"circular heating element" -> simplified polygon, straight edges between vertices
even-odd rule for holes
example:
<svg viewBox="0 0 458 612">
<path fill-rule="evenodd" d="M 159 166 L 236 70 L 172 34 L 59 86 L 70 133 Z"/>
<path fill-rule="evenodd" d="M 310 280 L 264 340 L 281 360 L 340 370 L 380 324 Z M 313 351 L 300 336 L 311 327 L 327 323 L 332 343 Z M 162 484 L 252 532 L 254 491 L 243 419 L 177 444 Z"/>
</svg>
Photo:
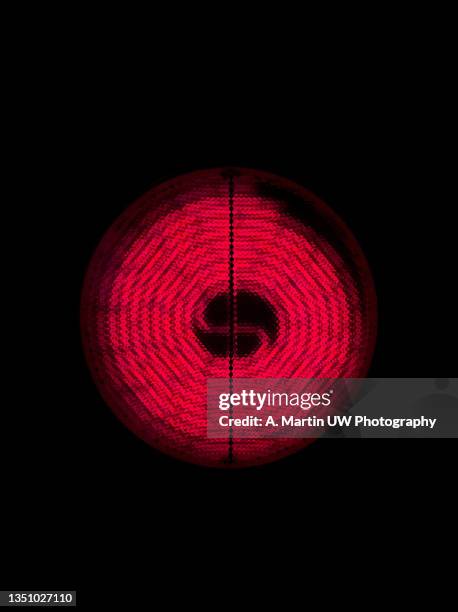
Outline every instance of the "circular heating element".
<svg viewBox="0 0 458 612">
<path fill-rule="evenodd" d="M 93 377 L 105 401 L 128 428 L 152 446 L 179 459 L 207 466 L 238 467 L 270 462 L 307 446 L 309 439 L 208 439 L 206 417 L 207 385 L 208 378 L 357 378 L 366 375 L 374 347 L 376 327 L 376 299 L 370 272 L 357 242 L 339 218 L 312 193 L 292 182 L 264 172 L 244 169 L 214 169 L 190 173 L 157 185 L 129 207 L 106 232 L 90 263 L 83 286 L 81 315 L 84 349 Z"/>
</svg>

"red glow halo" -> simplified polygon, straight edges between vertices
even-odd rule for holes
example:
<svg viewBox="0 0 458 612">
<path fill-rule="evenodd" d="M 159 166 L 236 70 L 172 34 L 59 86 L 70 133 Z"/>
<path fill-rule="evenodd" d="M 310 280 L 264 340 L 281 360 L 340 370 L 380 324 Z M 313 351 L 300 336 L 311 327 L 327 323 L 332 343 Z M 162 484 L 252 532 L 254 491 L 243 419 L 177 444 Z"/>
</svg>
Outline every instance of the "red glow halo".
<svg viewBox="0 0 458 612">
<path fill-rule="evenodd" d="M 107 231 L 93 255 L 84 282 L 81 306 L 83 345 L 91 373 L 105 401 L 128 428 L 152 446 L 177 458 L 202 465 L 242 467 L 270 462 L 305 447 L 311 439 L 233 439 L 228 450 L 228 440 L 208 439 L 206 433 L 206 387 L 208 378 L 228 377 L 273 378 L 356 378 L 366 375 L 374 349 L 376 330 L 376 299 L 372 279 L 366 260 L 353 235 L 332 210 L 309 191 L 288 180 L 261 171 L 244 169 L 213 169 L 186 174 L 157 185 L 132 204 Z M 256 296 L 269 306 L 276 327 L 269 336 L 262 324 L 243 327 L 234 312 L 233 344 L 236 350 L 238 334 L 245 331 L 258 336 L 258 347 L 247 354 L 216 353 L 199 335 L 199 331 L 224 337 L 225 327 L 206 321 L 206 308 L 220 296 L 227 296 L 237 304 L 237 295 Z"/>
</svg>

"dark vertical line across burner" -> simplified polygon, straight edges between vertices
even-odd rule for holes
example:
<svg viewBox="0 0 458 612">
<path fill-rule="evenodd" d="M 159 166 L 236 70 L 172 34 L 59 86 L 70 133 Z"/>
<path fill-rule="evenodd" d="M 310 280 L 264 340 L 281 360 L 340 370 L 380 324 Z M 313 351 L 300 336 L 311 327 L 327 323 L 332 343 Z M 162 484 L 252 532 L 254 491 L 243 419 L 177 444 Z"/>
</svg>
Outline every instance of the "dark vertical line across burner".
<svg viewBox="0 0 458 612">
<path fill-rule="evenodd" d="M 234 177 L 232 173 L 229 176 L 229 268 L 229 392 L 232 393 L 233 389 L 234 360 L 235 346 L 235 331 L 236 307 L 234 281 Z M 228 459 L 229 463 L 233 463 L 233 429 L 231 424 L 229 431 L 229 436 Z M 229 414 L 232 419 L 233 414 L 233 409 L 231 404 Z"/>
</svg>

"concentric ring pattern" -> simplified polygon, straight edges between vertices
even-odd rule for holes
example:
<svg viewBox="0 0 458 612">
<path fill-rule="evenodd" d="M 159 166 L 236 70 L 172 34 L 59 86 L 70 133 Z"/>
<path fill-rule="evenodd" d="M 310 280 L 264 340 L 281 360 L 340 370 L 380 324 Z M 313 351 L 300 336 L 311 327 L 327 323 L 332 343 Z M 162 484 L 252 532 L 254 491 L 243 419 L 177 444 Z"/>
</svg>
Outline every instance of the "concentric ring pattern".
<svg viewBox="0 0 458 612">
<path fill-rule="evenodd" d="M 302 448 L 311 440 L 291 439 L 233 439 L 229 441 L 206 438 L 206 391 L 208 378 L 228 377 L 291 378 L 357 378 L 365 375 L 370 364 L 376 334 L 376 299 L 370 272 L 358 244 L 341 220 L 313 194 L 292 182 L 264 172 L 242 169 L 214 169 L 187 174 L 154 187 L 126 210 L 107 231 L 92 258 L 83 284 L 81 319 L 84 349 L 92 375 L 105 401 L 128 428 L 152 446 L 179 459 L 209 466 L 246 466 L 269 462 Z"/>
</svg>

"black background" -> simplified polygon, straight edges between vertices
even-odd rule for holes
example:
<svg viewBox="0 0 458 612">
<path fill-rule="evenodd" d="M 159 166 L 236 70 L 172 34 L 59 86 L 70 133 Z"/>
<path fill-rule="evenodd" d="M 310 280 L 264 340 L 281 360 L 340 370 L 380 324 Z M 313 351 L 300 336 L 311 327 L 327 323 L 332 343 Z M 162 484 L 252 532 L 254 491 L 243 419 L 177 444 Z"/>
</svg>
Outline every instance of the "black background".
<svg viewBox="0 0 458 612">
<path fill-rule="evenodd" d="M 331 533 L 346 546 L 352 543 L 351 531 L 344 535 L 335 527 L 355 518 L 369 526 L 376 510 L 412 518 L 419 507 L 448 489 L 447 469 L 452 459 L 451 440 L 321 440 L 297 455 L 265 467 L 229 472 L 195 467 L 161 456 L 122 427 L 99 396 L 84 361 L 79 336 L 79 297 L 85 268 L 101 236 L 118 214 L 155 182 L 189 170 L 222 165 L 235 165 L 268 170 L 299 182 L 317 194 L 341 216 L 358 239 L 373 271 L 379 303 L 379 332 L 370 377 L 443 377 L 452 374 L 453 248 L 457 235 L 451 219 L 451 192 L 446 184 L 450 169 L 441 141 L 442 128 L 412 100 L 380 100 L 380 92 L 350 99 L 345 95 L 325 104 L 310 105 L 310 94 L 292 94 L 266 104 L 271 88 L 270 83 L 262 96 L 228 97 L 224 88 L 199 96 L 191 89 L 165 97 L 155 88 L 140 114 L 135 102 L 144 92 L 134 89 L 130 106 L 112 103 L 118 94 L 77 96 L 56 101 L 28 155 L 39 178 L 30 197 L 18 197 L 15 225 L 8 225 L 15 248 L 11 283 L 18 339 L 11 377 L 5 384 L 14 390 L 8 414 L 11 418 L 5 449 L 4 491 L 9 491 L 5 523 L 11 587 L 18 588 L 78 588 L 81 602 L 111 561 L 124 574 L 139 564 L 147 571 L 153 561 L 172 571 L 195 564 L 197 551 L 206 550 L 209 561 L 223 564 L 227 550 L 239 551 L 241 566 L 250 563 L 252 549 L 305 535 L 299 549 L 313 558 L 312 534 Z"/>
</svg>

